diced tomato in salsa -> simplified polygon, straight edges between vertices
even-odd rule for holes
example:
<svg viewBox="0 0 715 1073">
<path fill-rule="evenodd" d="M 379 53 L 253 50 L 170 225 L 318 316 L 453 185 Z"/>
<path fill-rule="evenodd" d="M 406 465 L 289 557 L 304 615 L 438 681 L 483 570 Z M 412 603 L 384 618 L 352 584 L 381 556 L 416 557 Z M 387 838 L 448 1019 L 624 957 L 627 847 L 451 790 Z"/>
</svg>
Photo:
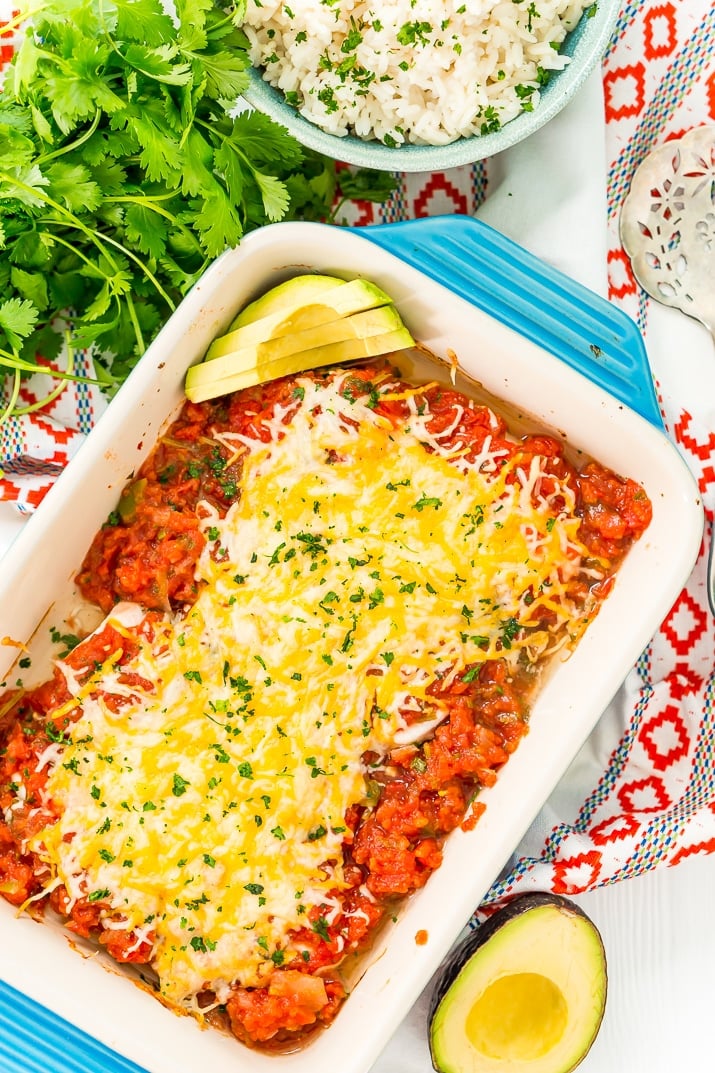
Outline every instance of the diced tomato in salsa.
<svg viewBox="0 0 715 1073">
<path fill-rule="evenodd" d="M 372 803 L 349 807 L 343 847 L 346 887 L 329 895 L 341 908 L 327 920 L 318 906 L 291 939 L 300 956 L 275 970 L 264 988 L 233 987 L 225 1006 L 227 1024 L 238 1038 L 249 1044 L 280 1046 L 332 1021 L 345 996 L 338 965 L 347 956 L 365 949 L 394 902 L 422 886 L 441 863 L 443 837 L 462 823 L 479 788 L 490 785 L 527 730 L 528 706 L 534 683 L 530 673 L 514 673 L 505 659 L 494 659 L 434 687 L 449 715 L 424 743 L 393 748 L 387 761 L 374 766 Z M 202 405 L 188 404 L 149 457 L 92 544 L 77 579 L 83 594 L 106 612 L 120 600 L 131 600 L 159 613 L 191 604 L 198 594 L 194 567 L 204 545 L 198 510 L 205 500 L 222 516 L 240 493 L 241 459 L 215 438 L 226 431 L 270 438 L 266 423 L 294 396 L 294 381 L 286 379 Z M 505 422 L 486 407 L 472 404 L 457 391 L 431 384 L 419 396 L 429 404 L 431 434 L 443 434 L 442 442 L 478 458 L 487 440 L 504 465 L 512 459 L 527 470 L 532 457 L 545 458 L 543 481 L 572 488 L 581 522 L 579 537 L 591 555 L 612 572 L 650 521 L 651 506 L 641 486 L 590 462 L 579 472 L 565 457 L 563 444 L 552 436 L 530 435 L 517 442 L 508 435 Z M 74 719 L 64 676 L 57 670 L 51 679 L 31 691 L 9 696 L 0 716 L 0 817 L 0 871 L 0 894 L 17 907 L 41 891 L 46 866 L 24 847 L 26 839 L 53 819 L 40 793 L 48 775 L 37 759 Z M 102 926 L 102 903 L 82 898 L 71 901 L 61 885 L 45 898 L 77 934 L 97 939 L 118 962 L 144 962 L 150 957 L 151 937 Z M 64 658 L 81 678 L 96 663 L 131 655 L 131 641 L 108 626 Z M 375 409 L 395 423 L 407 415 L 409 385 L 393 381 L 387 398 L 374 394 Z M 368 365 L 351 369 L 344 390 L 360 396 L 374 391 L 372 381 L 382 367 Z M 595 590 L 603 597 L 611 586 L 608 576 Z M 17 779 L 23 782 L 23 805 L 19 804 Z"/>
</svg>

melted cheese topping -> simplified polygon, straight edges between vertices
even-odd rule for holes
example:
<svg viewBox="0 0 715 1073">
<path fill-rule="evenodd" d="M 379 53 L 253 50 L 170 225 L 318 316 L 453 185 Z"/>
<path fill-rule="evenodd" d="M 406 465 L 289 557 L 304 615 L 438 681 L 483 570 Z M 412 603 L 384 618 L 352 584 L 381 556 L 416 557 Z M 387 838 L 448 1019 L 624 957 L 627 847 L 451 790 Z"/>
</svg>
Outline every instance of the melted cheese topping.
<svg viewBox="0 0 715 1073">
<path fill-rule="evenodd" d="M 104 927 L 128 930 L 153 944 L 153 964 L 168 1002 L 189 1004 L 207 986 L 221 999 L 234 981 L 254 987 L 301 950 L 291 934 L 305 925 L 312 906 L 330 916 L 331 894 L 343 885 L 341 844 L 347 807 L 366 798 L 362 753 L 423 737 L 445 716 L 435 683 L 497 656 L 536 662 L 580 630 L 584 612 L 569 599 L 569 582 L 581 575 L 581 549 L 570 490 L 559 487 L 561 511 L 541 489 L 541 460 L 502 464 L 488 441 L 476 461 L 459 449 L 445 450 L 408 391 L 411 416 L 397 429 L 362 399 L 345 398 L 342 375 L 327 381 L 300 380 L 290 411 L 278 409 L 270 425 L 270 443 L 226 432 L 220 442 L 243 454 L 242 495 L 223 519 L 202 504 L 207 545 L 196 572 L 203 584 L 196 605 L 147 629 L 142 610 L 127 604 L 109 618 L 141 645 L 138 655 L 115 666 L 110 659 L 82 686 L 66 667 L 66 680 L 83 713 L 70 729 L 71 744 L 42 758 L 52 769 L 47 789 L 61 817 L 32 841 L 50 867 L 50 883 L 62 879 L 72 899 L 83 896 L 101 904 Z M 549 631 L 529 627 L 536 607 L 551 608 L 555 624 Z"/>
</svg>

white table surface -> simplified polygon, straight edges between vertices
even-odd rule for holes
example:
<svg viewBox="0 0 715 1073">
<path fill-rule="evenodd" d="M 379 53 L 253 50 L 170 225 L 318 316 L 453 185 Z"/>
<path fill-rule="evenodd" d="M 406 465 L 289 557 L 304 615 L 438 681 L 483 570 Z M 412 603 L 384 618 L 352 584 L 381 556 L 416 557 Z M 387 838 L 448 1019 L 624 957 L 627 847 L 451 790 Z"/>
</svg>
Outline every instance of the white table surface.
<svg viewBox="0 0 715 1073">
<path fill-rule="evenodd" d="M 601 1029 L 587 1057 L 578 1068 L 580 1073 L 712 1073 L 715 1069 L 715 922 L 712 909 L 712 894 L 715 883 L 715 856 L 685 861 L 676 868 L 660 870 L 573 898 L 600 928 L 606 950 L 609 976 L 607 1006 Z M 432 1073 L 426 1041 L 426 998 L 420 1000 L 373 1068 L 372 1073 Z"/>
</svg>

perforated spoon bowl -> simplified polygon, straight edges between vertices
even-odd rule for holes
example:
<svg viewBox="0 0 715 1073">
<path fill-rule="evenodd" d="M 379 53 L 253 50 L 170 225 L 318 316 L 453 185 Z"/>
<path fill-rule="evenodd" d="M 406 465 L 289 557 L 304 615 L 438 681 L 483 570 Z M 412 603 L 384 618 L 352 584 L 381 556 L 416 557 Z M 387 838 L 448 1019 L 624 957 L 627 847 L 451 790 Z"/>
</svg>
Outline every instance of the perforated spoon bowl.
<svg viewBox="0 0 715 1073">
<path fill-rule="evenodd" d="M 704 324 L 715 338 L 715 124 L 695 128 L 679 139 L 667 142 L 650 153 L 635 172 L 629 193 L 623 203 L 620 218 L 620 235 L 623 246 L 631 261 L 635 277 L 646 292 L 659 302 L 679 309 Z"/>
<path fill-rule="evenodd" d="M 702 323 L 715 339 L 715 124 L 695 128 L 679 139 L 667 142 L 650 153 L 635 172 L 629 193 L 623 202 L 620 218 L 620 236 L 623 247 L 630 259 L 635 277 L 643 289 L 658 302 L 677 308 Z M 711 538 L 707 583 L 710 608 L 715 617 L 715 526 Z"/>
</svg>

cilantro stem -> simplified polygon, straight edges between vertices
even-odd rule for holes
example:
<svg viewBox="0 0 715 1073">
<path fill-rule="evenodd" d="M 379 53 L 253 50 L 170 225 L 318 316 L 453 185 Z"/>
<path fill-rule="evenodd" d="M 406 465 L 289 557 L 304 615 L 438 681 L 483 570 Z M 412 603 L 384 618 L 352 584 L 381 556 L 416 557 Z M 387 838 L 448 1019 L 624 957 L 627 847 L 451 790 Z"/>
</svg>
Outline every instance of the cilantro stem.
<svg viewBox="0 0 715 1073">
<path fill-rule="evenodd" d="M 94 383 L 100 383 L 86 377 L 56 370 L 37 362 L 31 362 L 22 358 L 17 354 L 0 349 L 0 366 L 5 366 L 8 370 L 24 372 L 31 374 L 41 373 L 50 375 L 54 378 L 58 378 L 70 381 Z"/>
<path fill-rule="evenodd" d="M 253 177 L 258 173 L 259 169 L 253 165 L 244 152 L 231 140 L 227 138 L 225 144 L 234 151 L 239 158 L 244 162 Z M 201 126 L 212 134 L 216 133 L 215 127 L 197 117 L 195 120 L 196 125 Z"/>
<path fill-rule="evenodd" d="M 102 272 L 101 268 L 86 257 L 83 252 L 59 236 L 55 235 L 53 240 L 71 251 L 101 276 L 107 283 L 111 284 L 112 276 Z M 145 346 L 142 332 L 136 316 L 135 307 L 131 295 L 127 293 L 125 299 L 134 331 L 135 337 L 140 353 L 144 352 Z M 113 295 L 115 301 L 119 302 L 118 295 Z"/>
<path fill-rule="evenodd" d="M 66 221 L 47 219 L 46 223 L 59 226 L 74 227 L 88 235 L 113 268 L 117 267 L 107 251 L 102 248 L 97 238 L 113 246 L 135 263 L 154 286 L 158 293 L 164 300 L 172 312 L 176 307 L 173 301 L 163 288 L 149 267 L 137 255 L 109 236 L 99 232 L 93 233 L 87 230 L 81 222 L 70 213 Z M 55 240 L 72 250 L 89 265 L 96 266 L 75 247 L 58 236 L 53 236 Z M 112 277 L 104 274 L 104 280 L 110 281 Z"/>
<path fill-rule="evenodd" d="M 10 417 L 17 417 L 35 412 L 41 409 L 60 395 L 66 389 L 68 381 L 99 385 L 99 380 L 74 373 L 75 354 L 69 329 L 65 328 L 63 333 L 67 352 L 67 364 L 64 372 L 41 364 L 25 362 L 17 356 L 0 350 L 0 363 L 13 367 L 13 385 L 8 402 L 0 414 L 0 426 Z M 19 394 L 23 372 L 43 374 L 60 382 L 41 399 L 27 406 L 17 408 L 17 401 Z"/>
<path fill-rule="evenodd" d="M 102 272 L 101 268 L 92 261 L 79 249 L 72 243 L 58 235 L 53 235 L 52 240 L 70 251 L 87 265 L 97 272 L 107 283 L 112 279 L 111 275 Z M 67 226 L 66 222 L 49 220 L 48 223 L 58 225 L 63 227 Z"/>
<path fill-rule="evenodd" d="M 137 255 L 109 236 L 88 228 L 78 217 L 63 206 L 38 189 L 29 187 L 16 178 L 0 171 L 0 182 L 5 182 L 20 189 L 48 205 L 65 218 L 66 226 L 75 228 L 81 231 L 100 251 L 107 259 L 112 268 L 117 271 L 116 263 L 101 243 L 106 243 L 114 247 L 135 263 L 154 286 L 169 308 L 173 312 L 175 308 L 175 303 L 164 290 L 156 277 L 146 264 Z M 53 221 L 49 218 L 46 223 L 57 223 L 61 225 L 62 221 Z"/>
<path fill-rule="evenodd" d="M 102 112 L 98 109 L 91 124 L 83 134 L 74 141 L 63 146 L 49 153 L 38 156 L 37 163 L 42 164 L 46 163 L 78 148 L 88 140 L 95 132 L 99 124 Z"/>
<path fill-rule="evenodd" d="M 41 4 L 36 7 L 27 9 L 23 12 L 16 13 L 9 19 L 3 23 L 2 34 L 7 35 L 27 21 L 33 16 L 39 14 L 50 5 Z"/>
<path fill-rule="evenodd" d="M 0 424 L 2 424 L 7 418 L 11 416 L 14 410 L 19 394 L 21 382 L 21 373 L 19 369 L 16 369 L 13 374 L 13 385 L 9 395 L 9 399 L 4 409 L 0 413 Z"/>
<path fill-rule="evenodd" d="M 102 239 L 117 249 L 124 254 L 135 263 L 152 283 L 159 294 L 164 300 L 172 312 L 176 309 L 176 304 L 166 292 L 163 288 L 154 274 L 145 262 L 131 251 L 117 241 L 106 235 L 101 235 Z"/>
<path fill-rule="evenodd" d="M 48 375 L 53 378 L 59 377 L 61 382 L 42 399 L 30 405 L 20 408 L 15 408 L 12 412 L 14 416 L 20 416 L 37 411 L 58 397 L 66 389 L 69 378 L 88 383 L 97 383 L 89 378 L 73 376 L 75 352 L 72 346 L 69 330 L 65 329 L 64 336 L 67 349 L 67 366 L 63 373 L 56 374 L 54 370 L 42 369 Z"/>
<path fill-rule="evenodd" d="M 163 200 L 170 200 L 175 196 L 173 192 L 169 194 L 149 197 L 145 196 L 125 195 L 109 196 L 104 199 L 104 203 L 127 203 L 134 204 L 152 211 L 166 219 L 192 243 L 197 251 L 203 255 L 203 250 L 194 233 L 179 221 L 175 215 L 160 207 L 157 202 Z M 204 266 L 208 262 L 204 261 Z"/>
<path fill-rule="evenodd" d="M 91 230 L 77 217 L 65 207 L 40 190 L 27 185 L 17 178 L 0 171 L 0 182 L 7 182 L 11 187 L 14 186 L 52 208 L 63 217 L 67 226 L 73 226 L 81 231 L 100 251 L 106 257 L 111 267 L 116 271 L 118 267 L 101 244 L 99 233 Z M 62 225 L 62 221 L 53 221 L 51 219 L 46 222 Z"/>
<path fill-rule="evenodd" d="M 131 322 L 134 329 L 136 339 L 138 344 L 139 352 L 143 354 L 146 349 L 140 325 L 137 318 L 135 305 L 131 294 L 127 293 L 124 297 L 126 302 Z"/>
<path fill-rule="evenodd" d="M 327 223 L 334 224 L 338 218 L 338 214 L 349 199 L 346 197 L 341 197 L 335 206 L 331 208 L 330 213 L 326 220 Z"/>
<path fill-rule="evenodd" d="M 59 56 L 47 51 L 43 49 L 36 49 L 36 55 L 49 62 L 54 64 L 61 69 L 60 70 L 69 75 L 71 72 L 71 66 Z"/>
</svg>

